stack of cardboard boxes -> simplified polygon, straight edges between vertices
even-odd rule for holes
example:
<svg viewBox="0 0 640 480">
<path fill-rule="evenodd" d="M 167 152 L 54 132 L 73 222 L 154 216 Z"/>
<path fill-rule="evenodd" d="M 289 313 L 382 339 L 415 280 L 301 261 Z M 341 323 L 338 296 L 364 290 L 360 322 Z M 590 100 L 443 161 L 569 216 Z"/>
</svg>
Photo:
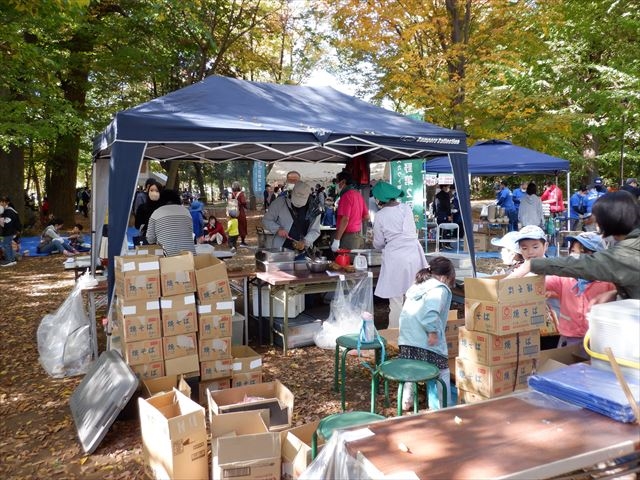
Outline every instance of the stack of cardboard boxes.
<svg viewBox="0 0 640 480">
<path fill-rule="evenodd" d="M 456 361 L 456 382 L 459 398 L 466 403 L 507 394 L 526 387 L 528 378 L 534 369 L 540 352 L 540 327 L 545 321 L 544 277 L 536 276 L 507 280 L 502 276 L 465 279 L 465 326 L 459 329 L 458 354 Z"/>
<path fill-rule="evenodd" d="M 487 222 L 477 222 L 473 224 L 473 233 L 474 247 L 477 252 L 499 251 L 501 249 L 491 244 L 491 238 L 498 238 L 502 236 L 505 231 L 501 228 L 491 228 Z"/>
</svg>

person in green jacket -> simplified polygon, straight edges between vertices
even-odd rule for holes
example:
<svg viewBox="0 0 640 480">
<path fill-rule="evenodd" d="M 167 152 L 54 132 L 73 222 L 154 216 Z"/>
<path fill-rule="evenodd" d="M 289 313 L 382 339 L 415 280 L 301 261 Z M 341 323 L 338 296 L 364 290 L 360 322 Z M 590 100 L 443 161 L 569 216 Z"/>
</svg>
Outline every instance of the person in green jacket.
<svg viewBox="0 0 640 480">
<path fill-rule="evenodd" d="M 628 191 L 619 191 L 606 194 L 595 201 L 592 211 L 599 231 L 605 239 L 613 243 L 608 249 L 589 255 L 583 255 L 578 258 L 569 257 L 541 258 L 527 261 L 509 276 L 520 277 L 531 273 L 605 281 L 613 283 L 618 290 L 599 295 L 592 300 L 590 304 L 603 303 L 615 300 L 617 296 L 623 298 L 640 299 L 640 204 Z"/>
</svg>

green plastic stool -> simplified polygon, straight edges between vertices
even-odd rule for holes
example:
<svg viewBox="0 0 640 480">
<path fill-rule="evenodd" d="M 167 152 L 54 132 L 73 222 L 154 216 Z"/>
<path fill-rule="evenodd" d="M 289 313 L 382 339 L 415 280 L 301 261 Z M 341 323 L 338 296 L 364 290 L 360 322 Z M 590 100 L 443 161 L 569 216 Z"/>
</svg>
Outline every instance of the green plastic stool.
<svg viewBox="0 0 640 480">
<path fill-rule="evenodd" d="M 402 407 L 403 387 L 406 382 L 411 382 L 415 384 L 414 393 L 414 413 L 418 413 L 418 395 L 417 382 L 423 382 L 436 381 L 441 384 L 443 392 L 443 407 L 447 407 L 447 398 L 446 385 L 443 380 L 439 378 L 440 371 L 435 365 L 419 360 L 395 358 L 387 361 L 378 366 L 375 376 L 379 376 L 384 380 L 385 398 L 385 406 L 389 406 L 388 385 L 389 380 L 399 382 L 397 400 L 397 415 L 402 416 Z M 372 381 L 372 405 L 375 405 L 375 396 L 377 388 L 377 382 Z"/>
<path fill-rule="evenodd" d="M 335 429 L 342 429 L 375 422 L 386 419 L 385 417 L 374 413 L 359 411 L 350 412 L 338 413 L 326 417 L 321 420 L 318 425 L 312 436 L 311 446 L 312 460 L 317 456 L 317 447 L 318 435 L 322 436 L 328 442 Z"/>
<path fill-rule="evenodd" d="M 334 391 L 338 392 L 338 387 L 339 383 L 338 378 L 340 371 L 340 382 L 341 404 L 342 411 L 345 412 L 345 396 L 346 374 L 346 358 L 349 351 L 358 349 L 358 344 L 359 334 L 349 334 L 338 337 L 336 341 L 334 365 Z M 381 363 L 382 346 L 377 339 L 372 342 L 364 342 L 360 344 L 360 350 L 375 350 L 375 364 L 376 368 Z M 387 341 L 383 337 L 380 337 L 386 349 Z M 373 403 L 371 406 L 371 413 L 375 412 Z M 340 359 L 340 348 L 344 349 Z M 374 373 L 371 377 L 375 377 Z"/>
</svg>

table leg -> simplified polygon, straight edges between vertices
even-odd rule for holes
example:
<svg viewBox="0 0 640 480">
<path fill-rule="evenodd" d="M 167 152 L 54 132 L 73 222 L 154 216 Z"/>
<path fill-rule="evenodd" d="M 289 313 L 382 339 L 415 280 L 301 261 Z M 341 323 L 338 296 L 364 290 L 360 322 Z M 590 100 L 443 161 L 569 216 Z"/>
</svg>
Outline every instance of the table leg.
<svg viewBox="0 0 640 480">
<path fill-rule="evenodd" d="M 269 331 L 270 345 L 273 346 L 274 344 L 273 339 L 274 317 L 273 291 L 271 285 L 268 285 L 269 295 Z"/>
<path fill-rule="evenodd" d="M 283 329 L 282 333 L 283 339 L 283 355 L 287 355 L 288 343 L 288 307 L 289 289 L 288 285 L 285 285 L 283 293 L 284 302 L 283 311 L 283 325 L 282 329 Z"/>
<path fill-rule="evenodd" d="M 97 332 L 96 317 L 95 294 L 93 291 L 88 293 L 89 306 L 89 310 L 90 332 L 92 345 L 93 357 L 94 360 L 97 360 L 99 352 L 98 351 L 98 345 Z"/>
<path fill-rule="evenodd" d="M 244 276 L 242 282 L 243 293 L 244 325 L 244 345 L 248 345 L 249 341 L 248 340 L 248 328 L 249 306 L 249 281 L 248 276 Z"/>
</svg>

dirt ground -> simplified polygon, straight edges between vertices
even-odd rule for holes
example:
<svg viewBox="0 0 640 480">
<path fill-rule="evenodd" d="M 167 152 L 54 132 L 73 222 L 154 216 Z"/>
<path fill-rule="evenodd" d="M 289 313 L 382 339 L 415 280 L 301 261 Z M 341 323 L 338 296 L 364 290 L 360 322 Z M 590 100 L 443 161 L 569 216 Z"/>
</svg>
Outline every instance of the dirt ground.
<svg viewBox="0 0 640 480">
<path fill-rule="evenodd" d="M 25 257 L 14 267 L 0 269 L 0 328 L 3 347 L 0 351 L 0 455 L 0 478 L 9 479 L 56 478 L 75 479 L 125 479 L 144 478 L 139 424 L 137 419 L 117 420 L 92 455 L 85 455 L 78 440 L 69 405 L 69 399 L 82 378 L 51 379 L 39 364 L 36 333 L 43 316 L 56 310 L 72 290 L 74 283 L 74 273 L 62 270 L 64 258 L 54 255 L 46 257 Z M 253 345 L 263 356 L 263 382 L 279 379 L 295 394 L 293 424 L 298 425 L 341 411 L 339 395 L 333 391 L 333 352 L 315 347 L 292 349 L 287 357 L 274 347 Z M 370 373 L 356 357 L 350 357 L 348 369 L 347 410 L 369 410 Z M 251 269 L 255 264 L 252 249 L 241 249 L 230 263 L 230 269 Z M 250 212 L 248 245 L 257 246 L 256 227 L 261 217 L 261 212 Z M 384 302 L 376 302 L 376 324 L 383 322 L 388 308 Z M 484 262 L 480 270 L 493 269 L 492 262 Z M 385 415 L 394 415 L 393 398 L 392 407 L 384 410 Z M 99 344 L 104 345 L 105 339 L 101 334 Z M 87 223 L 84 218 L 78 217 L 76 221 Z"/>
</svg>

